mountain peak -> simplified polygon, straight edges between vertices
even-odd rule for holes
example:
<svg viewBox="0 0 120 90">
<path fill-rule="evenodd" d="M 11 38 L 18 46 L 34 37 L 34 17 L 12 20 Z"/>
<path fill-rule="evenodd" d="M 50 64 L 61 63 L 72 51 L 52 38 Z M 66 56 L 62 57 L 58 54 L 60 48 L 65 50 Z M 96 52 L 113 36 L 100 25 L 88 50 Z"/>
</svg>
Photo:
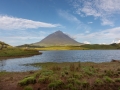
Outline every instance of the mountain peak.
<svg viewBox="0 0 120 90">
<path fill-rule="evenodd" d="M 80 43 L 79 43 L 73 39 L 71 38 L 67 35 L 62 32 L 62 31 L 59 30 L 49 35 L 45 38 L 39 42 L 37 43 L 35 43 L 35 45 L 46 46 L 60 46 L 73 45 L 80 45 Z"/>
<path fill-rule="evenodd" d="M 59 30 L 55 32 L 53 33 L 63 33 L 63 32 Z"/>
</svg>

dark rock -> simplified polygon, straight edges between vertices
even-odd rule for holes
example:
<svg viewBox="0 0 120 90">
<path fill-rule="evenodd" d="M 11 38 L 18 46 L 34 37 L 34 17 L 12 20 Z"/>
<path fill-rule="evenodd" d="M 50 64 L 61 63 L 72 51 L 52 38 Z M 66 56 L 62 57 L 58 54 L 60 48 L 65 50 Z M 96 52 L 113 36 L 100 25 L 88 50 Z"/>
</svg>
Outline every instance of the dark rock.
<svg viewBox="0 0 120 90">
<path fill-rule="evenodd" d="M 112 59 L 111 62 L 120 62 L 120 60 L 118 60 Z"/>
</svg>

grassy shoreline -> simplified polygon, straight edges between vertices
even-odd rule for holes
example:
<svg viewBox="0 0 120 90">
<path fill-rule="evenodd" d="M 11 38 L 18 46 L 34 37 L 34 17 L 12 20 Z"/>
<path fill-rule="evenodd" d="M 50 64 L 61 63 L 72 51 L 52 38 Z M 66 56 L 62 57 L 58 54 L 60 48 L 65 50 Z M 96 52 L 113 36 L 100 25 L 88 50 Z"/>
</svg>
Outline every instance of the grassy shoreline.
<svg viewBox="0 0 120 90">
<path fill-rule="evenodd" d="M 41 55 L 43 53 L 39 53 L 37 54 L 26 55 L 16 56 L 12 56 L 0 57 L 0 60 L 12 59 L 19 58 L 25 58 L 30 57 L 36 55 Z"/>
<path fill-rule="evenodd" d="M 35 55 L 43 54 L 37 50 L 33 49 L 29 49 L 15 48 L 6 48 L 2 50 L 0 50 L 0 60 L 9 59 L 16 58 L 29 57 Z"/>
<path fill-rule="evenodd" d="M 24 47 L 33 48 L 39 50 L 119 50 L 120 48 L 120 43 L 118 44 L 115 43 L 107 45 L 100 44 L 102 45 L 98 44 L 84 44 L 77 46 L 68 46 L 70 45 L 66 46 L 68 45 L 64 46 L 38 46 L 40 45 L 36 46 L 27 44 L 19 46 L 17 47 L 26 48 Z"/>
<path fill-rule="evenodd" d="M 15 73 L 10 72 L 0 73 L 0 85 L 3 85 L 3 88 L 0 90 L 6 90 L 6 84 L 10 84 L 9 85 L 8 87 L 15 90 L 53 90 L 120 90 L 120 63 L 118 62 L 106 62 L 102 63 L 84 62 L 71 62 L 57 63 L 50 62 L 46 63 L 40 63 L 32 64 L 32 66 L 41 67 L 43 68 L 41 70 L 24 72 L 13 72 Z M 13 87 L 10 83 L 14 83 L 14 89 Z"/>
</svg>

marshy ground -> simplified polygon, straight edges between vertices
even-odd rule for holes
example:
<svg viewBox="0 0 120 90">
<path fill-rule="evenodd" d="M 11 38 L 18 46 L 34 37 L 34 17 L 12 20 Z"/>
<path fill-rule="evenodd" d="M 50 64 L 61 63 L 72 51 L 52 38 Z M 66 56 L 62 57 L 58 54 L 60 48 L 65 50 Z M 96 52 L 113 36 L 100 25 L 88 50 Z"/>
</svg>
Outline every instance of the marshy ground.
<svg viewBox="0 0 120 90">
<path fill-rule="evenodd" d="M 31 64 L 37 67 L 42 67 L 42 69 L 37 71 L 21 72 L 0 72 L 0 90 L 40 90 L 120 90 L 120 63 L 118 62 L 107 62 L 101 63 L 83 62 L 71 62 L 73 63 L 68 62 L 64 63 L 41 63 Z"/>
</svg>

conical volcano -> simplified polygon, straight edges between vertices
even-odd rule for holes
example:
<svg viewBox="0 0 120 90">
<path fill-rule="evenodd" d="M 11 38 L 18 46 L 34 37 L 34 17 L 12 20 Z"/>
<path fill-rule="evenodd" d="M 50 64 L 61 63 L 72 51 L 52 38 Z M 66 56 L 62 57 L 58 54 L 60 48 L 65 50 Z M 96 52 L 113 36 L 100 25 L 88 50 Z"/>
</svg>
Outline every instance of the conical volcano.
<svg viewBox="0 0 120 90">
<path fill-rule="evenodd" d="M 75 46 L 76 45 L 80 45 L 80 43 L 79 43 L 67 35 L 61 31 L 57 31 L 49 35 L 45 38 L 39 42 L 38 42 L 33 45 L 42 46 L 63 46 L 70 45 Z"/>
</svg>

